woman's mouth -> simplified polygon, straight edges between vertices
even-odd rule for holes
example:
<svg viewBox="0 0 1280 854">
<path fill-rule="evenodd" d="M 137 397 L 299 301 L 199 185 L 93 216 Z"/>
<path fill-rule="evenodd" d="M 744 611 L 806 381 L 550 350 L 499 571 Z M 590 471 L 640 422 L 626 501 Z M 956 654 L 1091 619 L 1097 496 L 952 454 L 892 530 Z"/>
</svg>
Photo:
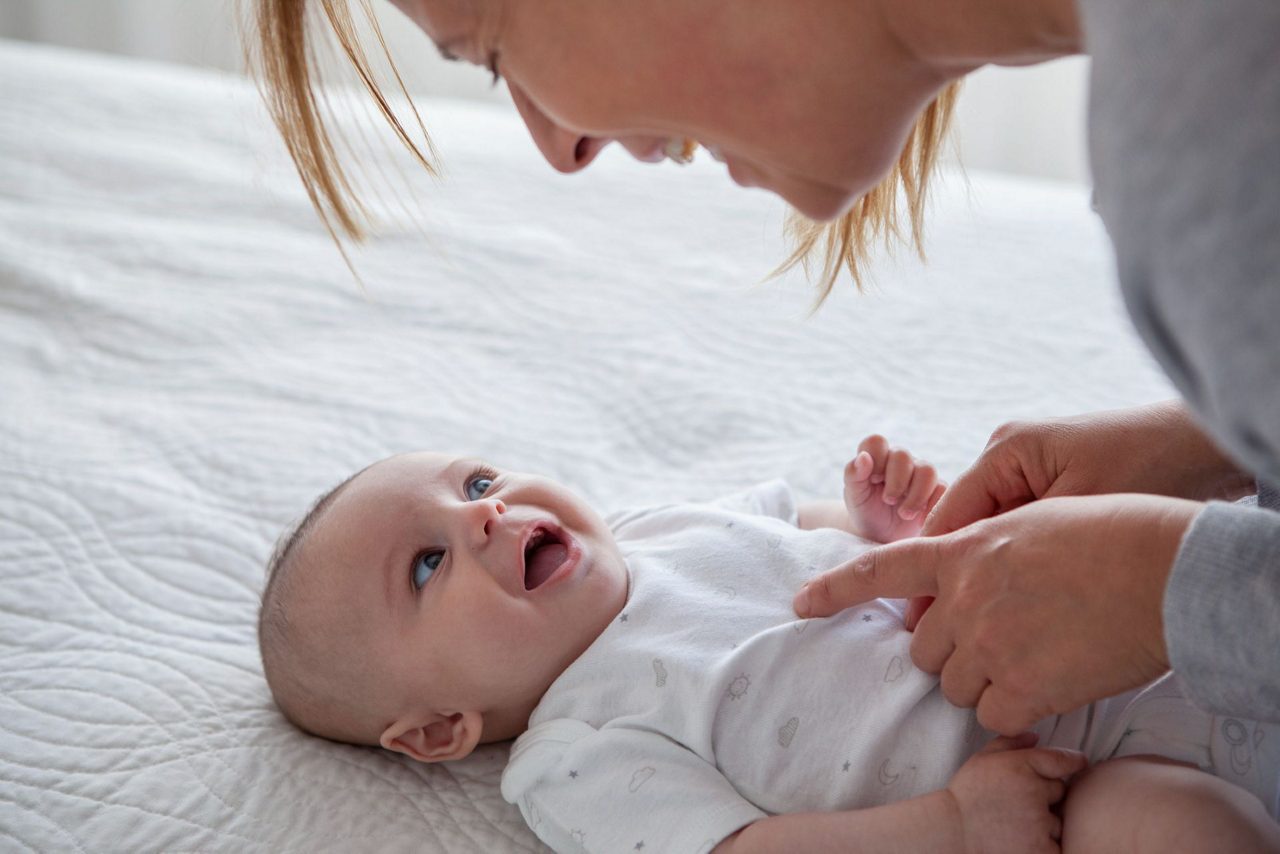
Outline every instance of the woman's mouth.
<svg viewBox="0 0 1280 854">
<path fill-rule="evenodd" d="M 681 165 L 691 162 L 699 144 L 695 139 L 686 137 L 669 138 L 659 137 L 627 137 L 618 139 L 623 145 L 637 160 L 647 163 L 661 163 L 668 159 Z"/>
<path fill-rule="evenodd" d="M 697 141 L 691 138 L 675 138 L 667 140 L 664 150 L 665 156 L 680 165 L 684 165 L 692 162 L 694 154 L 698 146 Z"/>
</svg>

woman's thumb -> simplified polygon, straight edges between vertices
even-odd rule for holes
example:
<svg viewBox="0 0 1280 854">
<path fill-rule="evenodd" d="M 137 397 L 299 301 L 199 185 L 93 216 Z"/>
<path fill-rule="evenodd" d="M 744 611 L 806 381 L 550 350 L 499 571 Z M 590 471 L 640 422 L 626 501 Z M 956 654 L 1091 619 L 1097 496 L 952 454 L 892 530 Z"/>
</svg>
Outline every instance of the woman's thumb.
<svg viewBox="0 0 1280 854">
<path fill-rule="evenodd" d="M 973 468 L 960 476 L 943 495 L 927 517 L 921 531 L 922 536 L 936 536 L 950 533 L 993 514 L 996 509 L 996 503 L 982 484 L 982 478 Z"/>
</svg>

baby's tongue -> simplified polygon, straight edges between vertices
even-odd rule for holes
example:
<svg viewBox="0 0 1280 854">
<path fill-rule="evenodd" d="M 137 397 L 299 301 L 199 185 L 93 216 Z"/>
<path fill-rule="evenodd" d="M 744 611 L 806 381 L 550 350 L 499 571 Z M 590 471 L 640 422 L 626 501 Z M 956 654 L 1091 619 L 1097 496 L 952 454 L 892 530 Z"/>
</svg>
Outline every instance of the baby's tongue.
<svg viewBox="0 0 1280 854">
<path fill-rule="evenodd" d="M 526 589 L 532 590 L 544 583 L 565 560 L 567 556 L 567 548 L 561 543 L 550 543 L 535 549 L 528 559 L 525 583 Z"/>
</svg>

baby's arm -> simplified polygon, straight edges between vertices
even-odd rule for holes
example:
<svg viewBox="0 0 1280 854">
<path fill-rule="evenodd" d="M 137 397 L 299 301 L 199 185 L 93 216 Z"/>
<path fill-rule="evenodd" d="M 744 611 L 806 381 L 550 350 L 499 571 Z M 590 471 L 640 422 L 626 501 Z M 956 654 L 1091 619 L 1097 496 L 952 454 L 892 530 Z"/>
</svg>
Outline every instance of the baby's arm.
<svg viewBox="0 0 1280 854">
<path fill-rule="evenodd" d="M 1013 738 L 997 738 L 962 766 L 944 790 L 880 807 L 839 812 L 778 815 L 756 821 L 724 840 L 714 850 L 715 854 L 740 854 L 744 852 L 793 852 L 847 850 L 863 852 L 931 851 L 941 854 L 1053 854 L 1060 850 L 1061 823 L 1049 808 L 1063 798 L 1065 779 L 1085 767 L 1084 756 L 1071 751 L 1034 748 L 1035 735 L 1026 734 Z"/>
<path fill-rule="evenodd" d="M 713 849 L 713 854 L 749 854 L 753 852 L 808 852 L 857 851 L 861 853 L 924 851 L 946 854 L 965 850 L 960 846 L 953 804 L 944 790 L 923 796 L 879 807 L 838 812 L 797 813 L 772 816 L 753 823 L 727 838 Z"/>
<path fill-rule="evenodd" d="M 903 448 L 891 448 L 884 436 L 872 435 L 861 442 L 856 455 L 844 468 L 844 502 L 834 501 L 808 502 L 799 508 L 798 526 L 807 530 L 825 527 L 841 529 L 876 542 L 887 543 L 918 535 L 929 512 L 941 497 L 945 489 L 932 465 L 916 459 Z"/>
</svg>

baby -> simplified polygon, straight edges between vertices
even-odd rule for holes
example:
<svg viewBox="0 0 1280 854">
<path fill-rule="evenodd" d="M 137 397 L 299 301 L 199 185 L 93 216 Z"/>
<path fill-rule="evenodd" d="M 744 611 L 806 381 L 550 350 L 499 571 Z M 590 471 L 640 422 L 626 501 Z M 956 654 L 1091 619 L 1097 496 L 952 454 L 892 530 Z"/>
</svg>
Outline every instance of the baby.
<svg viewBox="0 0 1280 854">
<path fill-rule="evenodd" d="M 1175 677 L 1037 724 L 1032 734 L 992 741 L 971 711 L 948 705 L 935 678 L 913 667 L 900 602 L 880 600 L 825 619 L 798 620 L 790 606 L 802 581 L 878 543 L 918 534 L 925 515 L 944 493 L 932 468 L 873 435 L 845 469 L 845 500 L 798 504 L 784 483 L 773 482 L 711 504 L 662 506 L 601 517 L 565 487 L 542 477 L 497 470 L 482 462 L 427 453 L 404 454 L 373 464 L 324 496 L 274 555 L 259 621 L 266 679 L 284 715 L 307 732 L 341 741 L 380 746 L 428 763 L 464 758 L 480 743 L 516 738 L 501 787 L 539 837 L 557 851 L 715 852 L 761 850 L 921 850 L 936 851 L 1280 851 L 1280 832 L 1266 813 L 1276 811 L 1280 737 L 1249 721 L 1210 716 L 1183 700 Z"/>
</svg>

